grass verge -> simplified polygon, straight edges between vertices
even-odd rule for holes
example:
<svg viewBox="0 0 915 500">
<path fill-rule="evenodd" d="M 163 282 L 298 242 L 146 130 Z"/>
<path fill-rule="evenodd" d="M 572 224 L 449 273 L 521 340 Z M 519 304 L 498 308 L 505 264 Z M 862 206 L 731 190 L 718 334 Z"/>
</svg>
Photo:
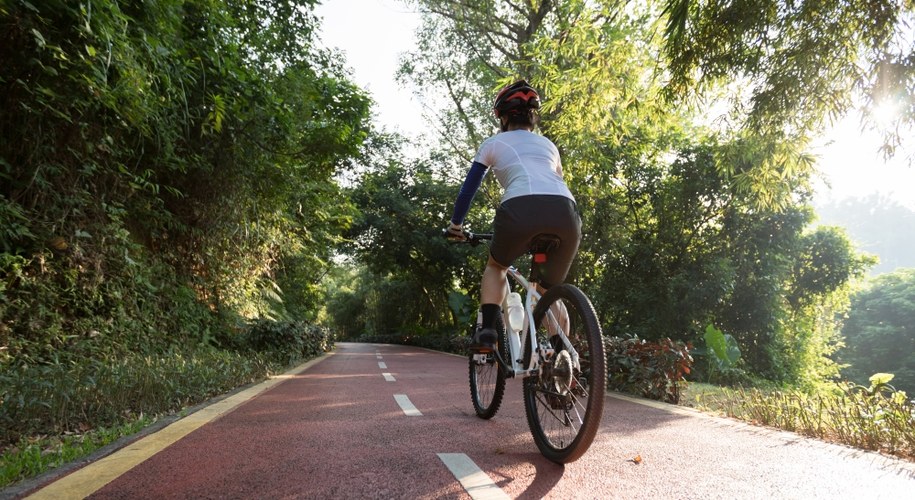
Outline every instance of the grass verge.
<svg viewBox="0 0 915 500">
<path fill-rule="evenodd" d="M 133 435 L 156 421 L 160 417 L 178 414 L 217 395 L 224 394 L 242 386 L 260 381 L 306 359 L 272 360 L 268 356 L 209 350 L 192 354 L 180 355 L 129 357 L 98 369 L 76 366 L 36 366 L 40 373 L 24 370 L 1 374 L 5 386 L 0 392 L 0 422 L 4 423 L 4 440 L 0 443 L 0 488 L 5 488 L 86 456 L 124 436 Z"/>
<path fill-rule="evenodd" d="M 908 399 L 903 391 L 883 391 L 854 386 L 836 386 L 812 394 L 797 390 L 746 388 L 727 388 L 698 383 L 690 383 L 680 404 L 706 412 L 735 418 L 758 425 L 768 426 L 862 449 L 882 452 L 909 460 L 915 460 L 915 401 Z"/>
<path fill-rule="evenodd" d="M 136 419 L 113 427 L 96 429 L 80 434 L 71 434 L 60 436 L 36 436 L 22 439 L 16 444 L 8 447 L 0 456 L 0 489 L 20 481 L 34 477 L 47 471 L 90 455 L 97 450 L 123 437 L 133 435 L 157 420 L 147 416 L 141 416 Z"/>
</svg>

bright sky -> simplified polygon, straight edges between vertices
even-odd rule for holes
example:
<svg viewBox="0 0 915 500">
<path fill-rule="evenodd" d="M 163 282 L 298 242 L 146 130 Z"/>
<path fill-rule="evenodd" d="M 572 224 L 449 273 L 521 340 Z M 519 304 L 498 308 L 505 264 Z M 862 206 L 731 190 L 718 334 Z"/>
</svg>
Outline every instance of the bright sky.
<svg viewBox="0 0 915 500">
<path fill-rule="evenodd" d="M 399 87 L 395 80 L 399 55 L 414 48 L 414 32 L 419 25 L 419 16 L 398 0 L 325 0 L 317 9 L 317 15 L 322 18 L 321 38 L 326 46 L 342 50 L 353 73 L 353 80 L 371 94 L 376 102 L 376 121 L 389 130 L 396 131 L 414 138 L 425 130 L 421 107 L 409 91 Z M 877 150 L 880 143 L 875 136 L 861 136 L 857 117 L 848 117 L 827 134 L 824 142 L 831 140 L 831 145 L 818 148 L 813 152 L 820 157 L 819 166 L 830 185 L 816 182 L 816 203 L 823 203 L 850 197 L 863 197 L 878 191 L 915 210 L 915 165 L 909 167 L 903 157 L 884 164 Z"/>
<path fill-rule="evenodd" d="M 881 143 L 880 138 L 873 132 L 862 133 L 858 116 L 848 116 L 827 133 L 824 142 L 831 140 L 832 144 L 814 150 L 821 160 L 817 164 L 831 185 L 827 186 L 820 181 L 815 184 L 817 202 L 822 203 L 850 197 L 863 197 L 876 192 L 882 193 L 915 211 L 915 163 L 910 166 L 901 154 L 886 163 L 878 149 Z"/>
<path fill-rule="evenodd" d="M 325 46 L 340 49 L 345 55 L 348 67 L 352 69 L 355 82 L 370 93 L 376 102 L 376 121 L 389 130 L 396 131 L 411 137 L 423 131 L 422 109 L 409 90 L 401 89 L 395 80 L 400 54 L 414 49 L 414 33 L 420 24 L 420 16 L 412 11 L 399 0 L 324 0 L 315 11 L 322 20 L 321 38 Z"/>
</svg>

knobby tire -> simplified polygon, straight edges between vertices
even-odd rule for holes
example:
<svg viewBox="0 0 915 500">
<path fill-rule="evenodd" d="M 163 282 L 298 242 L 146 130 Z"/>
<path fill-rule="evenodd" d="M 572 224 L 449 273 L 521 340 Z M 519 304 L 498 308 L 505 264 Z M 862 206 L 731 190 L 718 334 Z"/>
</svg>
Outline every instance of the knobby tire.
<svg viewBox="0 0 915 500">
<path fill-rule="evenodd" d="M 562 370 L 569 362 L 568 354 L 561 354 L 565 347 L 558 348 L 552 358 L 544 361 L 541 373 L 525 377 L 524 384 L 525 411 L 530 429 L 537 447 L 545 457 L 554 462 L 563 464 L 575 461 L 587 451 L 594 439 L 601 423 L 606 383 L 606 365 L 601 328 L 592 304 L 580 289 L 572 285 L 565 284 L 550 288 L 538 302 L 533 313 L 538 341 L 549 347 L 550 334 L 556 327 L 548 327 L 548 321 L 557 314 L 547 315 L 548 310 L 561 308 L 557 304 L 562 303 L 567 310 L 570 327 L 567 336 L 581 357 L 581 371 L 567 375 L 570 370 Z M 525 343 L 524 359 L 526 365 L 532 352 L 529 338 Z"/>
<path fill-rule="evenodd" d="M 506 382 L 506 376 L 496 360 L 493 353 L 486 354 L 486 361 L 482 363 L 475 360 L 475 356 L 472 352 L 469 356 L 469 379 L 471 398 L 476 415 L 484 419 L 490 419 L 498 412 L 503 399 Z M 499 329 L 497 348 L 503 357 L 507 357 L 507 339 L 503 328 Z"/>
</svg>

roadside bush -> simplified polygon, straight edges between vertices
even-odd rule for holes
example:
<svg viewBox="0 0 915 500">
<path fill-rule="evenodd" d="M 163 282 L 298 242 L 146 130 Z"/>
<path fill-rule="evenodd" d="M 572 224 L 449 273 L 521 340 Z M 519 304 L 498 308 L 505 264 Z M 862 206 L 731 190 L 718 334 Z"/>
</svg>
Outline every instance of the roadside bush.
<svg viewBox="0 0 915 500">
<path fill-rule="evenodd" d="M 685 382 L 685 376 L 689 374 L 693 360 L 689 352 L 690 345 L 667 338 L 656 341 L 649 341 L 636 337 L 625 339 L 618 337 L 605 337 L 604 342 L 608 365 L 608 388 L 670 403 L 679 403 L 682 386 Z"/>
<path fill-rule="evenodd" d="M 296 321 L 279 322 L 255 321 L 244 328 L 223 332 L 219 337 L 220 349 L 201 344 L 198 348 L 184 351 L 176 349 L 151 353 L 139 350 L 126 355 L 95 359 L 60 358 L 48 362 L 15 364 L 0 367 L 0 448 L 8 465 L 0 475 L 0 485 L 34 475 L 68 457 L 74 459 L 121 435 L 128 434 L 159 416 L 172 413 L 245 385 L 260 381 L 271 374 L 285 370 L 290 364 L 320 355 L 333 346 L 333 337 L 326 329 Z M 49 449 L 59 449 L 57 458 L 44 456 Z"/>
<path fill-rule="evenodd" d="M 729 386 L 751 385 L 751 378 L 747 372 L 739 366 L 742 362 L 740 349 L 735 338 L 729 334 L 725 333 L 710 323 L 706 328 L 703 338 L 704 345 L 690 349 L 690 353 L 696 362 L 692 366 L 690 380 Z"/>
<path fill-rule="evenodd" d="M 263 355 L 251 353 L 238 353 L 213 349 L 204 349 L 193 353 L 172 352 L 160 355 L 133 355 L 102 362 L 79 364 L 60 363 L 35 365 L 19 365 L 0 372 L 0 444 L 14 443 L 24 436 L 47 434 L 81 433 L 94 428 L 113 425 L 136 418 L 140 415 L 155 415 L 173 412 L 244 385 L 258 381 L 284 367 L 273 364 Z"/>
<path fill-rule="evenodd" d="M 260 319 L 250 323 L 242 334 L 241 347 L 255 351 L 265 356 L 272 362 L 288 365 L 299 360 L 313 358 L 319 356 L 333 348 L 334 341 L 333 336 L 327 328 L 320 326 L 308 324 L 302 321 L 276 321 Z"/>
<path fill-rule="evenodd" d="M 426 348 L 438 351 L 460 354 L 466 354 L 470 339 L 469 335 L 446 332 L 442 333 L 436 332 L 413 331 L 385 334 L 364 334 L 353 340 L 356 342 L 407 345 Z"/>
</svg>

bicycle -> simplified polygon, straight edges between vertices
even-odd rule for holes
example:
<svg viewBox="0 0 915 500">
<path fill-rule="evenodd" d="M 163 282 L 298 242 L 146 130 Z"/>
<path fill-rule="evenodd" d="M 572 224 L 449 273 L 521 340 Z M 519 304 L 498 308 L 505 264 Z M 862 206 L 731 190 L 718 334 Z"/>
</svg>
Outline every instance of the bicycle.
<svg viewBox="0 0 915 500">
<path fill-rule="evenodd" d="M 486 420 L 494 417 L 501 405 L 507 378 L 522 377 L 525 411 L 531 433 L 540 452 L 551 461 L 562 464 L 573 462 L 582 456 L 591 445 L 601 423 L 606 382 L 606 366 L 601 329 L 592 303 L 580 289 L 570 284 L 555 285 L 541 295 L 536 286 L 540 279 L 541 267 L 551 246 L 560 243 L 553 235 L 540 235 L 532 241 L 528 254 L 533 257 L 528 279 L 513 265 L 507 269 L 508 282 L 503 303 L 503 327 L 499 329 L 496 349 L 488 353 L 470 353 L 469 358 L 469 379 L 472 402 L 477 416 Z M 492 234 L 475 234 L 465 231 L 465 242 L 475 246 L 492 238 Z M 519 321 L 517 297 L 511 297 L 513 284 L 524 293 L 523 318 Z M 480 329 L 481 318 L 479 314 L 474 328 Z"/>
</svg>

